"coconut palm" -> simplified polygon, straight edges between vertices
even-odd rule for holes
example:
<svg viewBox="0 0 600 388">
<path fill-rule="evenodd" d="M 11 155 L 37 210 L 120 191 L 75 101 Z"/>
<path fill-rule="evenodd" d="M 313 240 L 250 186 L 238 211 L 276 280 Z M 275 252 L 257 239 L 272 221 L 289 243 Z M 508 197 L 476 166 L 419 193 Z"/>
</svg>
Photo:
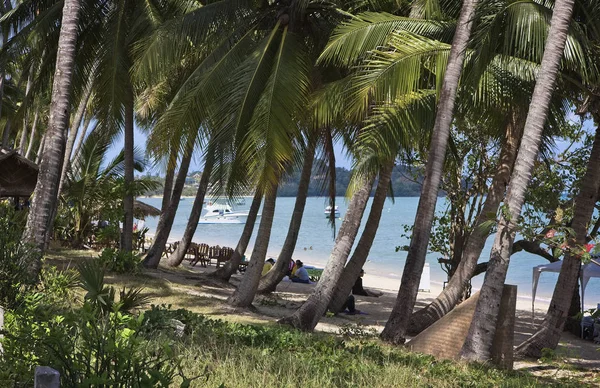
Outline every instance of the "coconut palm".
<svg viewBox="0 0 600 388">
<path fill-rule="evenodd" d="M 52 212 L 52 203 L 56 202 L 58 191 L 58 181 L 64 150 L 65 133 L 68 126 L 69 117 L 67 113 L 70 105 L 72 73 L 74 68 L 80 5 L 80 0 L 65 0 L 64 5 L 61 26 L 51 104 L 49 123 L 47 132 L 50 140 L 46 146 L 41 160 L 40 171 L 23 239 L 32 243 L 41 254 L 45 251 L 46 235 Z M 36 260 L 31 268 L 31 272 L 37 275 L 41 268 L 41 260 Z"/>
<path fill-rule="evenodd" d="M 558 0 L 555 5 L 539 73 L 524 129 L 524 133 L 505 201 L 506 210 L 501 215 L 485 278 L 468 335 L 461 352 L 461 358 L 482 361 L 489 359 L 492 340 L 496 329 L 496 319 L 499 309 L 501 293 L 508 266 L 512 244 L 516 233 L 517 223 L 524 200 L 524 196 L 541 142 L 542 132 L 549 108 L 551 99 L 566 41 L 574 3 L 572 0 Z"/>
</svg>

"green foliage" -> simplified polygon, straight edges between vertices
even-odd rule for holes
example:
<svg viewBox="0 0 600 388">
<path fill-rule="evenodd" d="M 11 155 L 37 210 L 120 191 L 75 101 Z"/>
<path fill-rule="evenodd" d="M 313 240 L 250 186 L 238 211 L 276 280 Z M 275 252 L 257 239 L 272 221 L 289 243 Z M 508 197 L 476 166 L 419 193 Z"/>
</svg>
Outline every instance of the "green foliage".
<svg viewBox="0 0 600 388">
<path fill-rule="evenodd" d="M 98 259 L 108 271 L 122 274 L 125 273 L 129 273 L 134 274 L 139 272 L 142 258 L 141 254 L 134 252 L 130 252 L 122 250 L 110 248 L 105 248 L 101 253 Z"/>
<path fill-rule="evenodd" d="M 37 258 L 32 249 L 22 242 L 21 238 L 25 223 L 25 219 L 26 213 L 14 211 L 16 210 L 6 202 L 0 202 L 0 305 L 11 308 L 16 302 L 18 295 L 30 288 L 35 284 L 36 279 L 30 274 L 28 270 L 30 266 Z"/>
<path fill-rule="evenodd" d="M 318 282 L 323 272 L 323 270 L 321 269 L 307 269 L 307 272 L 309 276 L 309 279 L 313 282 Z"/>
<path fill-rule="evenodd" d="M 143 301 L 138 290 L 122 290 L 120 301 L 116 301 L 114 289 L 103 285 L 104 272 L 98 263 L 91 262 L 80 267 L 80 284 L 87 292 L 82 305 L 66 303 L 75 279 L 71 270 L 62 274 L 54 270 L 44 272 L 40 286 L 35 290 L 20 295 L 18 307 L 6 311 L 6 325 L 2 342 L 4 353 L 0 355 L 0 386 L 31 386 L 35 365 L 45 365 L 55 368 L 61 373 L 61 386 L 80 386 L 173 387 L 175 377 L 180 375 L 180 359 L 174 348 L 174 342 L 159 332 L 149 333 L 143 329 L 144 315 L 129 313 Z"/>
</svg>

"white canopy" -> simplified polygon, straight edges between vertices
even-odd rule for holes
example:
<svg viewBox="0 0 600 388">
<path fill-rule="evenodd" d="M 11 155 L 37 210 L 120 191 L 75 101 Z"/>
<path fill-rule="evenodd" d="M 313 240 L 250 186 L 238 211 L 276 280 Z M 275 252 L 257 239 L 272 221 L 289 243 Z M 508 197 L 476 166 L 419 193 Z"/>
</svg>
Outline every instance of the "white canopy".
<svg viewBox="0 0 600 388">
<path fill-rule="evenodd" d="M 596 277 L 600 278 L 600 266 L 596 260 L 582 266 L 581 276 L 580 280 L 581 286 L 581 296 L 582 312 L 584 309 L 585 290 L 591 277 Z M 532 297 L 532 313 L 533 315 L 535 299 L 539 278 L 542 272 L 553 272 L 560 273 L 563 261 L 556 261 L 558 262 L 540 265 L 533 268 Z"/>
</svg>

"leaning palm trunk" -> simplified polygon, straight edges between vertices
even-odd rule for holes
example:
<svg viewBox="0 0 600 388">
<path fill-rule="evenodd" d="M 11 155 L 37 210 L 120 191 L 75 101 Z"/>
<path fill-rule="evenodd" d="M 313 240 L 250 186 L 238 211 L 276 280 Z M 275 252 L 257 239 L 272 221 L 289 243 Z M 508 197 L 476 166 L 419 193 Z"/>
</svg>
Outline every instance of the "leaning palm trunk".
<svg viewBox="0 0 600 388">
<path fill-rule="evenodd" d="M 335 313 L 340 312 L 358 277 L 366 261 L 376 235 L 387 195 L 394 165 L 394 160 L 381 167 L 379 179 L 369 214 L 361 237 L 334 290 L 333 296 L 329 304 L 329 309 Z"/>
<path fill-rule="evenodd" d="M 41 162 L 41 160 L 47 137 L 46 136 L 47 130 L 42 136 L 40 140 L 40 145 L 39 143 L 38 149 L 36 155 L 35 163 L 39 165 Z"/>
<path fill-rule="evenodd" d="M 31 272 L 37 275 L 41 268 L 41 256 L 45 250 L 46 235 L 54 203 L 57 201 L 58 183 L 65 144 L 65 132 L 68 126 L 72 81 L 80 6 L 80 0 L 65 0 L 63 8 L 63 14 L 59 39 L 55 74 L 53 86 L 47 136 L 48 143 L 42 155 L 38 178 L 24 234 L 24 240 L 29 242 L 38 250 L 39 258 L 32 263 Z"/>
<path fill-rule="evenodd" d="M 416 335 L 428 327 L 446 314 L 458 304 L 476 269 L 478 260 L 484 247 L 489 234 L 483 226 L 489 219 L 490 214 L 496 214 L 510 180 L 510 176 L 513 168 L 523 127 L 512 119 L 507 127 L 505 140 L 500 153 L 498 170 L 494 176 L 484 203 L 482 210 L 475 220 L 473 230 L 467 240 L 459 265 L 440 295 L 426 307 L 416 312 L 411 316 L 408 331 L 412 335 Z"/>
<path fill-rule="evenodd" d="M 302 306 L 292 315 L 277 321 L 305 331 L 312 331 L 326 311 L 334 292 L 335 287 L 339 280 L 355 240 L 368 201 L 374 178 L 372 177 L 364 180 L 361 186 L 353 195 L 336 239 L 331 255 L 316 287 Z"/>
<path fill-rule="evenodd" d="M 5 69 L 3 66 L 0 70 L 0 101 L 3 101 L 4 93 L 4 86 L 6 81 L 5 76 Z M 2 48 L 6 47 L 7 42 L 10 35 L 10 31 L 7 27 L 6 29 L 2 31 Z M 12 8 L 12 2 L 9 0 L 5 0 L 3 3 L 3 14 L 8 13 Z M 4 142 L 4 137 L 2 140 L 2 146 L 7 148 L 8 144 Z M 0 119 L 2 112 L 2 105 L 0 102 Z"/>
<path fill-rule="evenodd" d="M 23 125 L 20 142 L 19 143 L 19 154 L 23 156 L 26 149 L 25 146 L 28 136 L 29 116 L 29 112 L 25 111 L 23 121 Z M 31 89 L 33 81 L 32 79 L 33 75 L 31 70 L 33 70 L 33 64 L 30 68 L 30 73 L 28 77 L 26 88 L 25 98 L 26 102 L 30 97 Z M 33 141 L 33 137 L 29 136 L 31 142 Z"/>
<path fill-rule="evenodd" d="M 27 149 L 25 155 L 26 158 L 30 159 L 31 157 L 31 152 L 33 148 L 33 144 L 37 133 L 37 126 L 39 119 L 39 111 L 40 110 L 36 109 L 34 116 L 30 138 Z M 43 139 L 40 139 L 40 144 L 42 140 Z"/>
<path fill-rule="evenodd" d="M 247 219 L 241 236 L 232 256 L 224 265 L 209 275 L 227 282 L 233 274 L 237 272 L 239 266 L 244 256 L 253 232 L 262 199 L 262 190 L 257 189 L 250 207 Z"/>
<path fill-rule="evenodd" d="M 176 158 L 176 151 L 177 150 L 173 149 L 170 154 L 169 160 L 167 163 L 167 167 L 165 179 L 164 184 L 163 196 L 161 206 L 161 213 L 166 212 L 171 200 L 175 171 L 176 164 L 173 162 Z"/>
<path fill-rule="evenodd" d="M 586 172 L 583 178 L 581 190 L 577 196 L 575 202 L 573 220 L 571 226 L 575 234 L 569 238 L 569 249 L 565 255 L 559 276 L 545 320 L 536 333 L 516 348 L 521 356 L 540 357 L 543 348 L 555 349 L 557 345 L 567 318 L 573 295 L 576 289 L 578 277 L 581 266 L 581 247 L 587 243 L 587 226 L 593 214 L 598 192 L 600 188 L 600 125 L 596 130 L 596 134 Z"/>
<path fill-rule="evenodd" d="M 228 299 L 228 303 L 235 307 L 249 307 L 254 299 L 261 275 L 264 264 L 270 238 L 276 202 L 277 192 L 277 184 L 273 184 L 265 194 L 265 201 L 262 216 L 257 235 L 254 248 L 248 266 L 240 284 L 232 296 Z"/>
<path fill-rule="evenodd" d="M 202 208 L 210 179 L 214 162 L 213 156 L 210 151 L 207 155 L 205 162 L 205 166 L 199 185 L 184 234 L 176 250 L 170 257 L 168 261 L 168 265 L 173 266 L 179 266 L 182 262 L 189 248 L 196 230 L 202 212 Z"/>
<path fill-rule="evenodd" d="M 505 202 L 506 210 L 501 213 L 487 271 L 469 331 L 461 352 L 461 357 L 468 360 L 487 361 L 490 357 L 490 350 L 495 331 L 500 302 L 518 222 L 526 191 L 533 169 L 541 141 L 541 137 L 564 48 L 573 7 L 574 0 L 558 0 L 555 4 L 543 58 L 532 97 L 521 143 Z M 570 292 L 568 298 L 573 296 Z"/>
<path fill-rule="evenodd" d="M 169 237 L 184 187 L 195 144 L 195 137 L 191 136 L 188 140 L 181 162 L 180 167 L 173 189 L 170 202 L 166 212 L 162 213 L 159 219 L 153 243 L 148 252 L 142 264 L 147 268 L 157 268 L 159 264 Z"/>
<path fill-rule="evenodd" d="M 67 141 L 59 185 L 59 195 L 61 195 L 64 184 L 70 165 L 71 156 L 74 146 L 86 109 L 87 104 L 93 90 L 93 86 L 94 70 L 93 70 L 87 85 L 76 112 Z"/>
<path fill-rule="evenodd" d="M 310 144 L 305 152 L 303 167 L 301 172 L 295 204 L 286 238 L 275 265 L 261 280 L 258 289 L 258 293 L 267 293 L 274 292 L 277 286 L 286 275 L 289 270 L 289 266 L 297 241 L 306 203 L 315 152 L 315 144 Z"/>
<path fill-rule="evenodd" d="M 90 123 L 91 123 L 92 117 L 93 116 L 89 115 L 88 116 L 84 121 L 82 130 L 77 141 L 77 144 L 74 149 L 71 156 L 71 160 L 74 160 L 76 158 L 80 151 L 87 134 Z"/>
<path fill-rule="evenodd" d="M 435 210 L 453 114 L 456 96 L 467 46 L 470 36 L 477 0 L 464 0 L 450 51 L 446 72 L 443 80 L 429 152 L 421 194 L 415 220 L 413 232 L 400 287 L 394 308 L 386 325 L 381 335 L 382 340 L 398 344 L 404 343 L 409 320 L 414 308 L 419 284 L 425 261 Z"/>
<path fill-rule="evenodd" d="M 128 252 L 132 251 L 133 237 L 133 213 L 134 199 L 132 191 L 134 180 L 134 98 L 131 84 L 129 87 L 127 101 L 124 107 L 124 173 L 125 193 L 123 201 L 124 216 L 121 248 Z"/>
</svg>

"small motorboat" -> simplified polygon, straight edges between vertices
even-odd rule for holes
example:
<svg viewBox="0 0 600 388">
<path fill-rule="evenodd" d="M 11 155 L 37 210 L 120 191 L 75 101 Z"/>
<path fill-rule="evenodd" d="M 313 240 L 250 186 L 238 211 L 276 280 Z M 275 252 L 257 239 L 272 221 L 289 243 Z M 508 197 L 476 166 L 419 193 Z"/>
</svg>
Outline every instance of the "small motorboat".
<svg viewBox="0 0 600 388">
<path fill-rule="evenodd" d="M 330 218 L 332 215 L 332 208 L 331 206 L 327 206 L 325 209 L 324 213 L 326 218 Z M 333 208 L 333 217 L 335 218 L 339 218 L 340 216 L 340 212 L 338 206 L 335 206 L 334 210 Z"/>
<path fill-rule="evenodd" d="M 207 206 L 205 207 L 206 213 L 200 217 L 199 224 L 245 224 L 248 216 L 248 212 L 243 212 L 233 211 L 230 205 L 226 204 L 217 204 L 219 203 L 208 202 Z M 257 219 L 261 217 L 258 214 Z"/>
</svg>

